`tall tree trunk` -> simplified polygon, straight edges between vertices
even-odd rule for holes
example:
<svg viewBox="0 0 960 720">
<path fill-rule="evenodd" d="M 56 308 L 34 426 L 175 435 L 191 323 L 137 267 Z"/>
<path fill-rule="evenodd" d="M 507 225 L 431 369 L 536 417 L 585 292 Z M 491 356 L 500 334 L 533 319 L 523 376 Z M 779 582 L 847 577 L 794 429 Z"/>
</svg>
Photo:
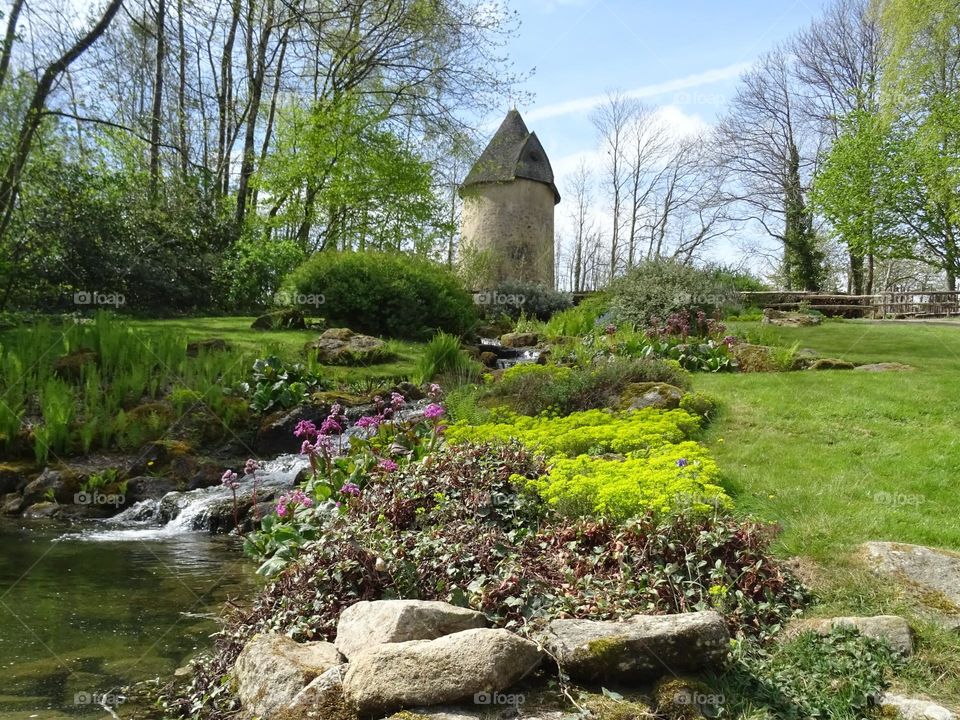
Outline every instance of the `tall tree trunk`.
<svg viewBox="0 0 960 720">
<path fill-rule="evenodd" d="M 158 0 L 156 19 L 156 42 L 155 73 L 151 120 L 151 139 L 149 170 L 150 176 L 150 196 L 155 199 L 158 191 L 160 171 L 160 139 L 162 104 L 163 83 L 165 52 L 165 24 L 166 0 Z"/>
<path fill-rule="evenodd" d="M 263 24 L 259 46 L 254 49 L 254 16 L 255 0 L 249 0 L 247 19 L 246 54 L 247 60 L 249 105 L 245 133 L 242 159 L 238 184 L 235 222 L 238 232 L 242 227 L 245 219 L 250 191 L 250 181 L 254 171 L 255 151 L 255 135 L 261 102 L 265 72 L 266 51 L 274 23 L 274 0 L 267 0 L 266 17 Z"/>
<path fill-rule="evenodd" d="M 0 89 L 2 89 L 7 75 L 12 54 L 14 43 L 16 39 L 16 28 L 21 10 L 24 4 L 24 0 L 14 0 L 10 10 L 2 47 L 0 50 Z"/>
<path fill-rule="evenodd" d="M 220 91 L 218 95 L 218 147 L 217 170 L 217 193 L 225 196 L 229 190 L 229 183 L 230 149 L 227 145 L 231 135 L 228 126 L 231 117 L 230 108 L 233 101 L 232 55 L 241 11 L 240 0 L 233 0 L 231 5 L 232 11 L 229 29 L 221 57 L 220 78 Z"/>
<path fill-rule="evenodd" d="M 179 48 L 178 56 L 179 60 L 179 78 L 177 103 L 178 113 L 178 143 L 181 162 L 180 166 L 182 177 L 186 178 L 189 168 L 189 153 L 187 145 L 186 79 L 186 60 L 187 50 L 185 40 L 184 5 L 183 0 L 177 0 L 177 14 L 178 18 L 177 29 Z"/>
<path fill-rule="evenodd" d="M 102 16 L 92 29 L 80 38 L 64 53 L 46 67 L 36 86 L 27 111 L 24 117 L 11 155 L 0 181 L 0 243 L 4 242 L 18 198 L 21 176 L 28 159 L 36 133 L 42 121 L 45 104 L 54 84 L 72 63 L 91 47 L 106 30 L 122 5 L 123 0 L 111 0 Z"/>
<path fill-rule="evenodd" d="M 274 127 L 277 105 L 282 84 L 282 75 L 288 42 L 289 34 L 289 28 L 285 28 L 279 42 L 279 52 L 275 71 L 275 75 L 270 104 L 260 152 L 260 157 L 259 161 L 261 168 L 266 161 Z M 251 195 L 251 201 L 254 207 L 257 207 L 259 190 L 255 185 Z"/>
</svg>

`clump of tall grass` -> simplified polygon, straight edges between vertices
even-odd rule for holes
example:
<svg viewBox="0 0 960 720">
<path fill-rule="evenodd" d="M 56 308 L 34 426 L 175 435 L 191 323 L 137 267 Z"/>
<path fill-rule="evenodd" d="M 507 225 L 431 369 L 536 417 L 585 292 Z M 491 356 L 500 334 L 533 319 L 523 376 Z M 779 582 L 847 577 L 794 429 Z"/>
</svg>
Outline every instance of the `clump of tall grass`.
<svg viewBox="0 0 960 720">
<path fill-rule="evenodd" d="M 182 331 L 166 328 L 142 330 L 103 311 L 89 321 L 54 322 L 46 319 L 29 326 L 5 330 L 0 337 L 0 450 L 30 450 L 16 444 L 27 415 L 41 418 L 31 426 L 33 456 L 39 465 L 61 453 L 89 453 L 95 449 L 134 444 L 138 439 L 160 437 L 166 430 L 161 416 L 146 415 L 138 422 L 145 427 L 131 430 L 123 414 L 141 405 L 162 401 L 175 387 L 191 391 L 205 409 L 229 423 L 238 419 L 236 404 L 222 389 L 242 382 L 253 356 L 237 351 L 205 353 L 196 358 L 187 358 L 187 337 Z M 90 355 L 67 374 L 57 372 L 57 361 L 64 357 L 85 350 Z"/>
<path fill-rule="evenodd" d="M 481 375 L 483 368 L 481 364 L 471 358 L 463 349 L 459 337 L 443 332 L 438 332 L 425 347 L 414 371 L 414 381 L 422 384 L 442 376 L 448 384 L 458 385 L 474 381 Z"/>
</svg>

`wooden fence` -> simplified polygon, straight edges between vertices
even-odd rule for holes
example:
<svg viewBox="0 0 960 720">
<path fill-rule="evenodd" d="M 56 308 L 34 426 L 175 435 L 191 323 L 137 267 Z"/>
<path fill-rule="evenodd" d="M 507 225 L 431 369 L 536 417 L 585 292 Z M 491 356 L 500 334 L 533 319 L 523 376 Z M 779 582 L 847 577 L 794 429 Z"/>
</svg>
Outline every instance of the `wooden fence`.
<svg viewBox="0 0 960 720">
<path fill-rule="evenodd" d="M 933 291 L 927 292 L 898 292 L 869 295 L 830 294 L 792 291 L 770 291 L 766 292 L 744 292 L 739 294 L 745 305 L 784 310 L 794 310 L 805 308 L 817 310 L 829 316 L 872 318 L 927 318 L 948 317 L 960 315 L 960 292 Z"/>
</svg>

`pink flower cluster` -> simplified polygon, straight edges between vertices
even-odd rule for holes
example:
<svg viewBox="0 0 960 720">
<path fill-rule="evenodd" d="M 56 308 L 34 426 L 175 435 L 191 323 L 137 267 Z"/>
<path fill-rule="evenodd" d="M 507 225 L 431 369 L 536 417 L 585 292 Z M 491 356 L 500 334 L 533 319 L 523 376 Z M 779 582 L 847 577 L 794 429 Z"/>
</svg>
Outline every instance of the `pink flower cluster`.
<svg viewBox="0 0 960 720">
<path fill-rule="evenodd" d="M 299 489 L 283 495 L 278 499 L 276 507 L 277 516 L 284 517 L 293 512 L 296 506 L 309 507 L 313 506 L 313 500 L 309 497 L 301 490 Z"/>
<path fill-rule="evenodd" d="M 223 474 L 221 478 L 221 484 L 225 487 L 231 490 L 236 490 L 239 486 L 239 477 L 237 473 L 228 469 Z"/>
<path fill-rule="evenodd" d="M 442 416 L 445 412 L 443 407 L 435 403 L 431 403 L 425 407 L 423 413 L 425 418 L 432 420 L 436 419 Z"/>
</svg>

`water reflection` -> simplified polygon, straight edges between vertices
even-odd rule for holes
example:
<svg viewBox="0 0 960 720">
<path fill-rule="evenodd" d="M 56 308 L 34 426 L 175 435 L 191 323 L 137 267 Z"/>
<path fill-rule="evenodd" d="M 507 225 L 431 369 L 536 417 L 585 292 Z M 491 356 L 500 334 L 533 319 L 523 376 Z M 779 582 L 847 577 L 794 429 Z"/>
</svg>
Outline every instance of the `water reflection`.
<svg viewBox="0 0 960 720">
<path fill-rule="evenodd" d="M 106 717 L 92 701 L 97 693 L 106 693 L 128 683 L 169 674 L 209 642 L 209 636 L 217 627 L 211 618 L 225 598 L 248 596 L 253 582 L 252 565 L 241 556 L 235 540 L 192 533 L 151 541 L 89 543 L 69 538 L 56 542 L 62 531 L 0 524 L 3 551 L 0 557 L 0 717 L 73 718 Z"/>
</svg>

